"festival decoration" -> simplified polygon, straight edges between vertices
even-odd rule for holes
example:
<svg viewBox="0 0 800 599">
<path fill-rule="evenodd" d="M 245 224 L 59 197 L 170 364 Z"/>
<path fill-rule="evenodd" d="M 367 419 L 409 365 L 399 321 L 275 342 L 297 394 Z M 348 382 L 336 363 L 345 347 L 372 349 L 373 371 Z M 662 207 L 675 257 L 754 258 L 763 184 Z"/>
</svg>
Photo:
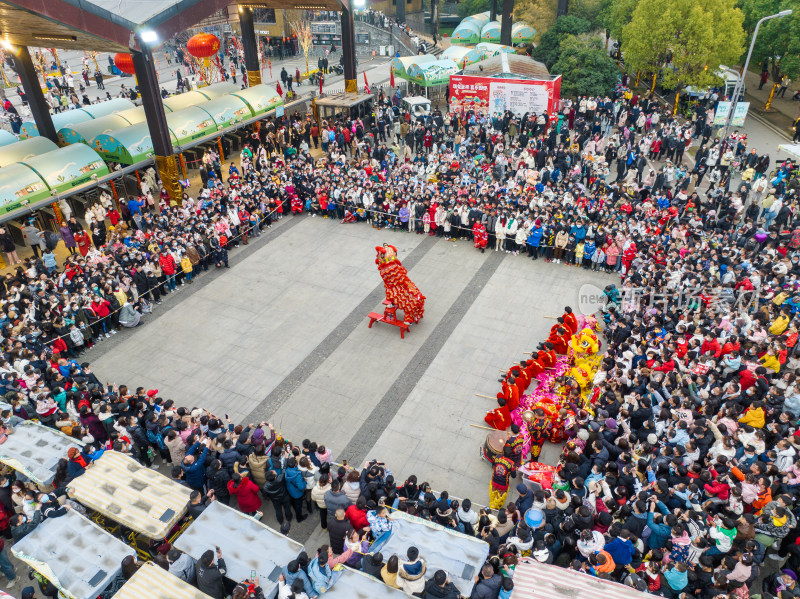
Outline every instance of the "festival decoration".
<svg viewBox="0 0 800 599">
<path fill-rule="evenodd" d="M 573 336 L 568 345 L 568 355 L 573 365 L 568 374 L 578 382 L 584 398 L 588 392 L 590 385 L 596 373 L 602 358 L 598 353 L 600 343 L 595 332 L 590 327 L 586 327 Z"/>
<path fill-rule="evenodd" d="M 393 246 L 384 243 L 383 247 L 375 247 L 377 253 L 375 262 L 378 266 L 379 273 L 384 282 L 387 300 L 403 312 L 403 318 L 406 323 L 416 323 L 423 317 L 425 297 L 408 277 L 408 272 L 397 257 L 397 249 Z"/>
<path fill-rule="evenodd" d="M 195 58 L 209 58 L 218 52 L 220 47 L 219 39 L 215 35 L 208 33 L 199 33 L 188 39 L 186 46 L 188 52 Z"/>
<path fill-rule="evenodd" d="M 122 72 L 128 74 L 135 74 L 135 71 L 133 62 L 132 55 L 128 53 L 117 53 L 114 57 L 114 63 L 117 68 Z"/>
</svg>

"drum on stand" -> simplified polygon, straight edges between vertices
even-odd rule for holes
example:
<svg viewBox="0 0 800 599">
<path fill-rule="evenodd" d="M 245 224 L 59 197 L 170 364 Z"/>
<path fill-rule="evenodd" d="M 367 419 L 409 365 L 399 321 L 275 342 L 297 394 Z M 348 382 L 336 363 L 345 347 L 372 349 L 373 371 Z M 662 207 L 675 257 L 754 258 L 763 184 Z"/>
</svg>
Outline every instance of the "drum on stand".
<svg viewBox="0 0 800 599">
<path fill-rule="evenodd" d="M 480 451 L 481 457 L 491 464 L 494 463 L 495 458 L 503 454 L 503 448 L 509 435 L 507 431 L 495 431 L 488 434 L 483 446 Z"/>
</svg>

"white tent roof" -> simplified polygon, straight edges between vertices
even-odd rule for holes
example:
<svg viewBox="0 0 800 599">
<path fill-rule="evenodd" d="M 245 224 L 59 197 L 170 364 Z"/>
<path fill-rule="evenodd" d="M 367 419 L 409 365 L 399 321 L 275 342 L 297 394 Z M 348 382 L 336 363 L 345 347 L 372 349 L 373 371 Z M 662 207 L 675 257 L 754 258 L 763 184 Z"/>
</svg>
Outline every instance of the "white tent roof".
<svg viewBox="0 0 800 599">
<path fill-rule="evenodd" d="M 653 599 L 650 594 L 637 591 L 630 587 L 614 582 L 597 578 L 587 574 L 553 565 L 543 564 L 531 558 L 523 558 L 515 568 L 513 580 L 515 585 L 510 599 Z"/>
</svg>

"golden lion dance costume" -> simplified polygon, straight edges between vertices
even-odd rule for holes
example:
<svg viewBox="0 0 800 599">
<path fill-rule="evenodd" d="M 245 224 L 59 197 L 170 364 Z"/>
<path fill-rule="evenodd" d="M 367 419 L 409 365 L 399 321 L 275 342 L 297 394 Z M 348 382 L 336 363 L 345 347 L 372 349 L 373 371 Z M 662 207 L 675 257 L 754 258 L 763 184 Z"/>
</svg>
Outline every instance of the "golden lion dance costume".
<svg viewBox="0 0 800 599">
<path fill-rule="evenodd" d="M 601 360 L 599 353 L 600 344 L 591 322 L 585 322 L 586 326 L 570 338 L 567 356 L 559 356 L 552 368 L 547 369 L 536 376 L 537 386 L 531 394 L 525 395 L 520 399 L 519 406 L 511 412 L 512 422 L 520 426 L 524 441 L 523 456 L 530 452 L 533 458 L 538 458 L 543 442 L 559 443 L 566 438 L 565 427 L 576 419 L 576 414 L 567 402 L 568 390 L 557 381 L 562 376 L 574 379 L 581 388 L 582 405 L 576 407 L 591 410 L 588 394 Z M 535 419 L 533 411 L 539 407 L 544 411 L 546 424 Z M 566 415 L 561 413 L 562 408 L 566 410 Z"/>
<path fill-rule="evenodd" d="M 416 323 L 424 316 L 424 308 L 425 296 L 421 294 L 415 284 L 410 281 L 407 271 L 397 257 L 397 248 L 385 243 L 382 247 L 376 247 L 376 263 L 384 283 L 387 300 L 403 311 L 404 321 L 408 323 Z"/>
<path fill-rule="evenodd" d="M 568 373 L 579 385 L 584 404 L 591 384 L 599 366 L 602 356 L 598 353 L 600 345 L 597 335 L 591 327 L 585 327 L 570 339 L 568 346 L 568 357 L 572 366 Z"/>
</svg>

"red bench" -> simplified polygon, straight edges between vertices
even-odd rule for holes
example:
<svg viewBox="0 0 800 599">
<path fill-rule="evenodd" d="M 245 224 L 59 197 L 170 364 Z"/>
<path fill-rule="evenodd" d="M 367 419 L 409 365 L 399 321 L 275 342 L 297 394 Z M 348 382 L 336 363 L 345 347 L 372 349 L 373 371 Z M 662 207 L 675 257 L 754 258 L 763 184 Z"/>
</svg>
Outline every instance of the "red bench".
<svg viewBox="0 0 800 599">
<path fill-rule="evenodd" d="M 395 326 L 399 328 L 401 333 L 401 339 L 404 339 L 405 332 L 410 332 L 410 328 L 409 324 L 396 318 L 392 319 L 387 319 L 384 314 L 380 314 L 372 311 L 368 316 L 370 320 L 369 325 L 369 329 L 376 321 L 381 322 Z"/>
</svg>

